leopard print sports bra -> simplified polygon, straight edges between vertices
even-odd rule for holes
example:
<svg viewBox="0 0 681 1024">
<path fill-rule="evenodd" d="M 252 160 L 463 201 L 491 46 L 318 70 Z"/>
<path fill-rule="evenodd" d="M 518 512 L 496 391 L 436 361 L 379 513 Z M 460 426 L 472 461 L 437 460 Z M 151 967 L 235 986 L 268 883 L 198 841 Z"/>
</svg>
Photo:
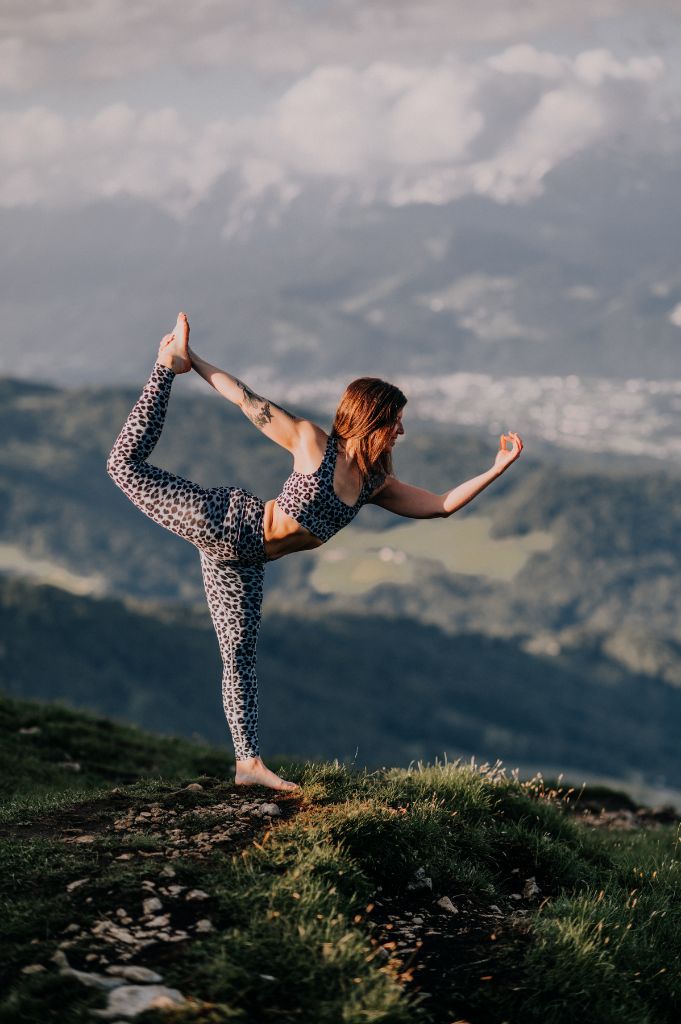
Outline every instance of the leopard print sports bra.
<svg viewBox="0 0 681 1024">
<path fill-rule="evenodd" d="M 338 449 L 336 435 L 329 435 L 321 465 L 313 473 L 292 472 L 283 485 L 281 492 L 275 500 L 280 509 L 325 543 L 340 530 L 351 522 L 372 494 L 385 481 L 385 474 L 376 472 L 365 479 L 357 502 L 352 506 L 348 505 L 337 496 L 333 487 L 333 481 Z"/>
</svg>

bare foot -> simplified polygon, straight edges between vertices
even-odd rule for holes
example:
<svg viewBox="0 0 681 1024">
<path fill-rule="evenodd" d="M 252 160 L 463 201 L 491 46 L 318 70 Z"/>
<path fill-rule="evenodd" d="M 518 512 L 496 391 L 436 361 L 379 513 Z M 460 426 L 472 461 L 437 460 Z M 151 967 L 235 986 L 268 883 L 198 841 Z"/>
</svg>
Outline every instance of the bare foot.
<svg viewBox="0 0 681 1024">
<path fill-rule="evenodd" d="M 159 347 L 158 361 L 171 369 L 177 374 L 189 372 L 191 368 L 191 361 L 188 350 L 189 326 L 186 315 L 182 311 L 178 316 L 176 325 L 172 333 L 164 336 Z"/>
<path fill-rule="evenodd" d="M 300 788 L 297 784 L 283 779 L 265 766 L 261 758 L 256 757 L 248 759 L 236 761 L 235 785 L 258 785 L 277 790 L 291 790 Z"/>
</svg>

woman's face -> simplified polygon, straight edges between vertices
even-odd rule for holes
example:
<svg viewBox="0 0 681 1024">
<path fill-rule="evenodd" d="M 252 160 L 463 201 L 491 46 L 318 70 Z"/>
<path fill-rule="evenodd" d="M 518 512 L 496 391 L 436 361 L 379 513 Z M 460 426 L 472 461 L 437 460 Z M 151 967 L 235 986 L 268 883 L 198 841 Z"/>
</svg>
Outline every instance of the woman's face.
<svg viewBox="0 0 681 1024">
<path fill-rule="evenodd" d="M 402 421 L 403 410 L 401 410 L 393 427 L 393 430 L 390 436 L 390 441 L 389 441 L 391 449 L 396 443 L 398 436 L 402 435 L 405 433 Z"/>
</svg>

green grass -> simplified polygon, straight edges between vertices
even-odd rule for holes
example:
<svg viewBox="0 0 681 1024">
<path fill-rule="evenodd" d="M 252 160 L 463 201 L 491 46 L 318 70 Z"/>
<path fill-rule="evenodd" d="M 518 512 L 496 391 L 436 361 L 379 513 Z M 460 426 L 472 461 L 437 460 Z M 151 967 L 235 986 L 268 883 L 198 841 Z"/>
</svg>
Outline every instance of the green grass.
<svg viewBox="0 0 681 1024">
<path fill-rule="evenodd" d="M 567 815 L 559 796 L 491 769 L 454 765 L 355 773 L 340 764 L 289 765 L 286 770 L 303 786 L 304 800 L 298 812 L 232 856 L 215 850 L 203 860 L 187 854 L 172 860 L 178 883 L 208 891 L 214 932 L 182 944 L 159 967 L 165 982 L 194 1000 L 179 1012 L 150 1014 L 145 1020 L 189 1022 L 308 1022 L 316 1024 L 405 1024 L 463 1019 L 482 1024 L 509 1022 L 616 1024 L 676 1024 L 681 1008 L 681 872 L 676 828 L 620 834 L 589 830 Z M 157 877 L 166 859 L 115 860 L 123 850 L 163 851 L 168 843 L 155 826 L 140 835 L 112 832 L 110 825 L 123 809 L 151 803 L 188 812 L 187 832 L 199 832 L 220 819 L 213 807 L 233 791 L 223 772 L 204 773 L 204 791 L 190 794 L 180 787 L 225 760 L 205 748 L 151 737 L 132 730 L 57 708 L 30 708 L 2 701 L 3 718 L 13 738 L 17 720 L 41 724 L 41 742 L 7 763 L 22 798 L 9 804 L 0 845 L 1 982 L 7 993 L 0 1003 L 1 1024 L 47 1021 L 80 1024 L 105 998 L 57 974 L 50 959 L 68 923 L 91 924 L 100 914 L 139 903 L 142 879 Z M 421 999 L 396 960 L 380 956 L 367 910 L 378 888 L 400 900 L 416 867 L 425 867 L 436 894 L 465 894 L 472 907 L 504 907 L 503 929 L 493 941 L 482 918 L 467 947 L 441 964 L 448 991 L 431 1000 Z M 116 749 L 126 772 L 139 774 L 112 794 L 111 780 L 92 771 L 83 789 L 32 788 L 42 759 L 47 765 L 66 735 L 72 747 L 87 753 L 101 736 L 100 764 Z M 535 875 L 544 896 L 523 919 L 510 912 L 517 879 Z M 60 830 L 66 822 L 90 820 L 95 841 L 82 847 L 64 842 Z M 23 975 L 20 968 L 36 961 L 49 968 L 43 974 Z M 77 964 L 89 947 L 76 944 L 68 954 Z M 68 896 L 65 885 L 82 877 L 89 881 Z M 155 777 L 146 779 L 147 764 L 154 764 Z"/>
<path fill-rule="evenodd" d="M 16 700 L 0 695 L 0 796 L 7 812 L 7 804 L 19 806 L 23 797 L 30 803 L 41 798 L 69 801 L 69 794 L 82 794 L 120 783 L 127 783 L 154 776 L 169 778 L 206 774 L 227 777 L 234 760 L 225 752 L 177 738 L 156 736 L 133 726 L 116 723 L 102 716 L 74 710 L 58 704 Z M 37 729 L 36 733 L 22 733 L 20 729 Z M 77 772 L 67 766 L 75 763 L 81 767 Z"/>
</svg>

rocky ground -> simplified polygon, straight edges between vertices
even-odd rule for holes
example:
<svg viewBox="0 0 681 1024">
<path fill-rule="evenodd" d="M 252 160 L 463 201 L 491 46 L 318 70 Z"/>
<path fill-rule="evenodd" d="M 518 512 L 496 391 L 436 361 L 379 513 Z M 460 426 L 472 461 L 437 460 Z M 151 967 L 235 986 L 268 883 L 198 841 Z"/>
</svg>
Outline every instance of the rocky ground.
<svg viewBox="0 0 681 1024">
<path fill-rule="evenodd" d="M 164 983 L 164 967 L 183 954 L 193 940 L 215 931 L 209 869 L 204 887 L 184 884 L 178 877 L 181 866 L 210 860 L 217 854 L 232 855 L 266 843 L 273 829 L 300 811 L 301 798 L 253 788 L 238 788 L 215 779 L 205 778 L 180 788 L 162 787 L 153 800 L 116 786 L 109 794 L 45 816 L 1 827 L 0 835 L 20 839 L 58 839 L 66 848 L 96 846 L 101 853 L 96 872 L 64 880 L 64 890 L 72 907 L 72 920 L 60 930 L 56 949 L 46 958 L 44 939 L 32 939 L 43 955 L 21 969 L 24 976 L 53 971 L 108 994 L 108 1007 L 91 1011 L 105 1019 L 124 1020 L 148 1009 L 201 1005 Z M 439 1012 L 465 983 L 515 985 L 514 968 L 506 964 L 501 978 L 494 947 L 511 935 L 515 944 L 523 939 L 525 920 L 554 894 L 551 880 L 526 875 L 520 867 L 509 867 L 505 896 L 486 899 L 461 891 L 437 892 L 424 866 L 416 869 L 405 890 L 398 893 L 378 885 L 357 925 L 367 929 L 374 957 L 396 975 L 418 1000 L 433 1009 L 433 1020 L 448 1019 Z M 674 808 L 637 808 L 624 796 L 620 801 L 611 795 L 607 800 L 583 799 L 565 811 L 586 827 L 615 830 L 654 829 L 680 820 Z M 116 864 L 126 871 L 125 882 L 102 890 L 101 876 L 115 877 Z"/>
<path fill-rule="evenodd" d="M 254 843 L 265 843 L 272 825 L 296 813 L 299 800 L 278 793 L 274 801 L 269 792 L 256 787 L 238 788 L 211 779 L 168 792 L 156 801 L 133 801 L 121 788 L 113 788 L 109 798 L 79 804 L 75 813 L 66 811 L 42 821 L 19 822 L 0 828 L 1 836 L 59 838 L 66 845 L 84 846 L 111 838 L 110 860 L 127 866 L 144 865 L 143 877 L 121 905 L 115 888 L 102 895 L 96 876 L 72 878 L 64 886 L 73 907 L 73 921 L 63 928 L 56 951 L 48 961 L 29 963 L 21 969 L 24 976 L 54 970 L 89 987 L 109 992 L 107 1009 L 93 1012 L 104 1018 L 131 1018 L 148 1009 L 165 1009 L 188 1002 L 180 991 L 163 986 L 163 967 L 195 938 L 213 932 L 211 891 L 179 884 L 174 864 L 186 858 L 199 862 L 217 851 L 229 856 Z M 195 805 L 207 793 L 213 799 L 207 807 Z M 120 845 L 134 847 L 116 853 Z M 163 848 L 144 849 L 147 844 Z M 42 941 L 36 937 L 33 942 L 37 947 Z"/>
</svg>

